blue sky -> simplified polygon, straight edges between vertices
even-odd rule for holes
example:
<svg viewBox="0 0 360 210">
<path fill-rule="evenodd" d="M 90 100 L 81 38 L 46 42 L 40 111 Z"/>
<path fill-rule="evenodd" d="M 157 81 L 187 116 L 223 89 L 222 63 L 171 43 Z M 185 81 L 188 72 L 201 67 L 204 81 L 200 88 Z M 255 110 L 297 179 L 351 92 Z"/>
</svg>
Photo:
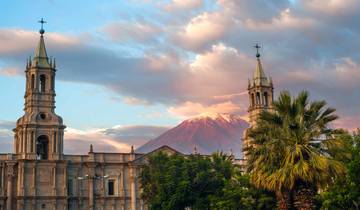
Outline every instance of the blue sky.
<svg viewBox="0 0 360 210">
<path fill-rule="evenodd" d="M 138 4 L 129 4 L 124 1 L 101 1 L 101 3 L 95 0 L 91 1 L 38 1 L 36 2 L 23 1 L 4 1 L 0 3 L 2 8 L 9 8 L 3 12 L 0 21 L 0 28 L 7 28 L 23 29 L 31 31 L 37 31 L 40 26 L 38 22 L 40 17 L 44 17 L 48 23 L 44 25 L 46 31 L 74 35 L 89 33 L 99 36 L 97 32 L 101 26 L 116 19 L 127 18 L 125 19 L 140 18 L 149 19 L 154 10 L 150 3 L 146 6 Z M 57 112 L 66 119 L 67 125 L 78 129 L 95 128 L 104 128 L 119 124 L 131 125 L 140 124 L 172 125 L 180 120 L 170 116 L 166 116 L 154 119 L 149 117 L 151 114 L 164 112 L 167 108 L 160 104 L 151 105 L 151 113 L 148 108 L 140 105 L 137 106 L 121 103 L 122 96 L 110 91 L 102 86 L 84 83 L 64 82 L 60 80 L 57 84 Z M 12 110 L 5 110 L 0 114 L 3 120 L 13 121 L 22 114 L 24 87 L 25 82 L 22 75 L 11 77 L 0 75 L 1 82 L 0 85 L 5 104 L 1 105 Z M 91 44 L 100 45 L 116 50 L 110 43 L 98 43 L 90 43 Z M 13 94 L 7 93 L 8 87 L 12 87 Z M 136 54 L 136 49 L 132 53 L 132 49 L 128 48 L 132 54 Z M 34 40 L 34 50 L 38 40 Z M 50 47 L 47 52 L 52 55 Z M 57 73 L 61 76 L 61 68 Z M 24 66 L 27 57 L 24 57 Z"/>
<path fill-rule="evenodd" d="M 26 1 L 0 1 L 1 12 L 0 21 L 0 140 L 11 141 L 12 135 L 8 127 L 22 115 L 24 88 L 23 72 L 27 57 L 32 55 L 38 40 L 39 18 L 45 18 L 45 36 L 48 54 L 57 58 L 58 67 L 56 89 L 57 95 L 56 112 L 63 117 L 68 128 L 65 139 L 74 140 L 110 138 L 125 145 L 138 145 L 155 136 L 184 119 L 206 112 L 233 113 L 247 119 L 248 102 L 246 92 L 247 80 L 252 74 L 255 64 L 253 45 L 258 42 L 263 46 L 261 50 L 263 64 L 266 74 L 274 79 L 276 95 L 282 90 L 289 90 L 294 94 L 304 89 L 309 90 L 313 99 L 323 99 L 338 110 L 339 120 L 334 126 L 355 129 L 360 119 L 360 84 L 360 60 L 359 15 L 360 3 L 355 0 L 308 0 L 298 1 L 276 0 L 186 0 L 72 1 L 68 0 Z M 103 131 L 115 128 L 119 130 L 118 136 L 106 136 Z M 128 139 L 123 135 L 130 127 L 137 139 Z M 150 136 L 142 135 L 144 128 L 155 130 Z"/>
</svg>

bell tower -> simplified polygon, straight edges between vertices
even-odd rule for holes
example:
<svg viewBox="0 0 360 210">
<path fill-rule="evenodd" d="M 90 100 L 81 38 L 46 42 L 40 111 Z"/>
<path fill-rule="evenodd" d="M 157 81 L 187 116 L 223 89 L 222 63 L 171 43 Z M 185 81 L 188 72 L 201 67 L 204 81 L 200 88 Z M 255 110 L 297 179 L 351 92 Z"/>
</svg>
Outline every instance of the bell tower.
<svg viewBox="0 0 360 210">
<path fill-rule="evenodd" d="M 255 47 L 257 51 L 256 55 L 257 61 L 255 70 L 253 78 L 249 81 L 248 85 L 249 105 L 248 114 L 249 112 L 249 121 L 251 126 L 256 126 L 256 121 L 259 115 L 262 111 L 266 110 L 268 111 L 272 109 L 273 97 L 273 84 L 271 78 L 266 77 L 262 67 L 259 50 L 261 47 L 256 43 Z"/>
<path fill-rule="evenodd" d="M 63 150 L 63 138 L 65 126 L 61 117 L 55 114 L 55 78 L 56 68 L 55 59 L 48 58 L 45 46 L 43 24 L 46 23 L 42 18 L 39 22 L 41 23 L 40 38 L 37 48 L 36 47 L 34 58 L 27 61 L 25 73 L 26 77 L 25 105 L 24 110 L 25 114 L 19 119 L 16 124 L 14 141 L 14 149 L 18 159 L 58 160 L 62 158 Z"/>
<path fill-rule="evenodd" d="M 248 110 L 249 118 L 250 128 L 255 127 L 259 116 L 262 111 L 271 111 L 273 103 L 273 84 L 271 78 L 266 77 L 261 63 L 259 50 L 261 47 L 257 44 L 253 47 L 255 47 L 257 52 L 256 55 L 256 66 L 252 80 L 250 78 L 248 84 L 249 106 Z M 248 135 L 248 129 L 244 130 L 243 147 L 244 148 L 248 147 L 250 139 Z M 244 153 L 244 166 L 246 166 L 247 155 L 245 150 Z"/>
</svg>

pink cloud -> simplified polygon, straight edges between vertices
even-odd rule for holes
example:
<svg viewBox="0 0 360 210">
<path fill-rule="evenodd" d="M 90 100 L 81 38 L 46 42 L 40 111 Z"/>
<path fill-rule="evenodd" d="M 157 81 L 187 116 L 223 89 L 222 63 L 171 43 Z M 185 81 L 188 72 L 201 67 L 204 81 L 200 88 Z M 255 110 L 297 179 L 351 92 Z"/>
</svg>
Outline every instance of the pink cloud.
<svg viewBox="0 0 360 210">
<path fill-rule="evenodd" d="M 301 3 L 305 8 L 305 9 L 319 13 L 336 16 L 341 15 L 348 15 L 357 13 L 360 6 L 359 2 L 356 0 L 303 0 L 305 1 L 300 1 L 300 5 Z"/>
<path fill-rule="evenodd" d="M 155 138 L 167 130 L 170 127 L 162 126 L 131 125 L 133 126 L 113 126 L 112 128 L 94 129 L 82 130 L 70 128 L 67 128 L 64 137 L 65 138 L 64 147 L 65 153 L 76 154 L 83 154 L 88 152 L 89 146 L 91 143 L 94 147 L 95 152 L 129 152 L 132 145 L 136 148 L 142 145 L 152 138 Z"/>
<path fill-rule="evenodd" d="M 28 31 L 20 29 L 0 29 L 0 54 L 9 54 L 31 50 L 34 50 L 36 45 L 39 38 L 39 34 L 34 31 Z M 67 46 L 77 44 L 81 41 L 75 37 L 66 36 L 61 34 L 55 33 L 46 33 L 46 42 L 53 44 L 60 47 L 61 46 L 66 47 L 63 45 Z"/>
<path fill-rule="evenodd" d="M 203 6 L 203 1 L 201 0 L 172 0 L 171 2 L 167 3 L 164 7 L 164 8 L 167 12 L 186 11 L 201 8 L 199 7 Z"/>
<path fill-rule="evenodd" d="M 259 31 L 257 30 L 262 31 L 262 30 L 267 31 L 279 30 L 290 29 L 307 28 L 316 26 L 317 23 L 316 20 L 309 18 L 299 17 L 295 17 L 291 11 L 290 8 L 286 8 L 277 16 L 272 18 L 271 21 L 262 21 L 250 19 L 246 19 L 243 23 L 244 27 L 250 30 Z"/>
<path fill-rule="evenodd" d="M 215 12 L 211 13 L 206 12 L 192 18 L 184 27 L 175 34 L 173 38 L 175 43 L 179 43 L 183 48 L 194 50 L 198 50 L 209 44 L 215 42 L 221 38 L 225 33 L 231 21 L 220 13 Z"/>
<path fill-rule="evenodd" d="M 133 41 L 140 42 L 147 42 L 156 40 L 156 39 L 162 31 L 162 28 L 156 24 L 144 21 L 134 21 L 130 22 L 122 21 L 117 21 L 119 22 L 115 22 L 105 25 L 102 30 L 109 37 L 114 41 L 125 42 Z"/>
<path fill-rule="evenodd" d="M 241 108 L 239 104 L 234 104 L 234 103 L 230 101 L 222 102 L 224 103 L 213 104 L 209 106 L 205 106 L 199 103 L 195 103 L 188 101 L 184 103 L 177 106 L 172 106 L 168 108 L 168 112 L 180 118 L 185 119 L 204 114 L 208 114 L 227 113 L 240 113 L 244 114 L 246 110 L 243 106 Z"/>
</svg>

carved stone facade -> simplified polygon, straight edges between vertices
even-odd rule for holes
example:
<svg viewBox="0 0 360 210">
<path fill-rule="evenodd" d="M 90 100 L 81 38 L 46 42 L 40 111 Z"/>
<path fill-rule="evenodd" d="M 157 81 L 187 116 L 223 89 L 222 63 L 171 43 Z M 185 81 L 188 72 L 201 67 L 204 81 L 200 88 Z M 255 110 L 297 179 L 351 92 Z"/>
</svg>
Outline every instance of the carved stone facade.
<svg viewBox="0 0 360 210">
<path fill-rule="evenodd" d="M 88 154 L 82 155 L 63 155 L 64 142 L 63 138 L 65 126 L 61 117 L 55 114 L 55 81 L 56 65 L 54 59 L 49 59 L 46 52 L 43 28 L 40 32 L 40 40 L 33 59 L 28 60 L 26 67 L 26 83 L 24 116 L 19 119 L 14 130 L 14 154 L 0 154 L 0 210 L 89 210 L 138 210 L 147 209 L 140 197 L 140 188 L 138 180 L 140 167 L 143 163 L 146 154 L 136 154 L 133 149 L 128 153 L 97 153 L 91 148 Z M 163 150 L 170 150 L 164 146 Z"/>
</svg>

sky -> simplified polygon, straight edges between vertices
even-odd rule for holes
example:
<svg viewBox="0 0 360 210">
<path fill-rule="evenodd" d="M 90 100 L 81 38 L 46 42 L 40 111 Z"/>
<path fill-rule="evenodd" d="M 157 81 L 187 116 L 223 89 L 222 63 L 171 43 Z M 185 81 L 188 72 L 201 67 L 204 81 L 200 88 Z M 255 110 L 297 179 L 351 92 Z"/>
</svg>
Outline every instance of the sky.
<svg viewBox="0 0 360 210">
<path fill-rule="evenodd" d="M 4 8 L 0 15 L 0 152 L 12 152 L 13 129 L 17 120 L 23 113 L 25 84 L 24 73 L 27 58 L 32 55 L 39 39 L 39 19 L 45 18 L 45 39 L 48 55 L 57 59 L 56 112 L 62 116 L 67 127 L 65 135 L 65 152 L 70 153 L 86 152 L 91 142 L 95 150 L 128 152 L 130 145 L 138 146 L 164 132 L 184 119 L 204 113 L 230 113 L 239 115 L 246 119 L 248 106 L 247 83 L 255 68 L 255 51 L 253 47 L 257 42 L 262 46 L 260 53 L 265 73 L 273 79 L 276 95 L 283 90 L 288 90 L 294 95 L 304 89 L 309 91 L 313 100 L 326 100 L 329 106 L 336 108 L 339 118 L 333 126 L 352 130 L 359 127 L 360 115 L 360 17 L 360 1 L 354 0 L 161 0 L 103 0 L 72 1 L 68 0 L 0 1 L 0 8 Z"/>
</svg>

